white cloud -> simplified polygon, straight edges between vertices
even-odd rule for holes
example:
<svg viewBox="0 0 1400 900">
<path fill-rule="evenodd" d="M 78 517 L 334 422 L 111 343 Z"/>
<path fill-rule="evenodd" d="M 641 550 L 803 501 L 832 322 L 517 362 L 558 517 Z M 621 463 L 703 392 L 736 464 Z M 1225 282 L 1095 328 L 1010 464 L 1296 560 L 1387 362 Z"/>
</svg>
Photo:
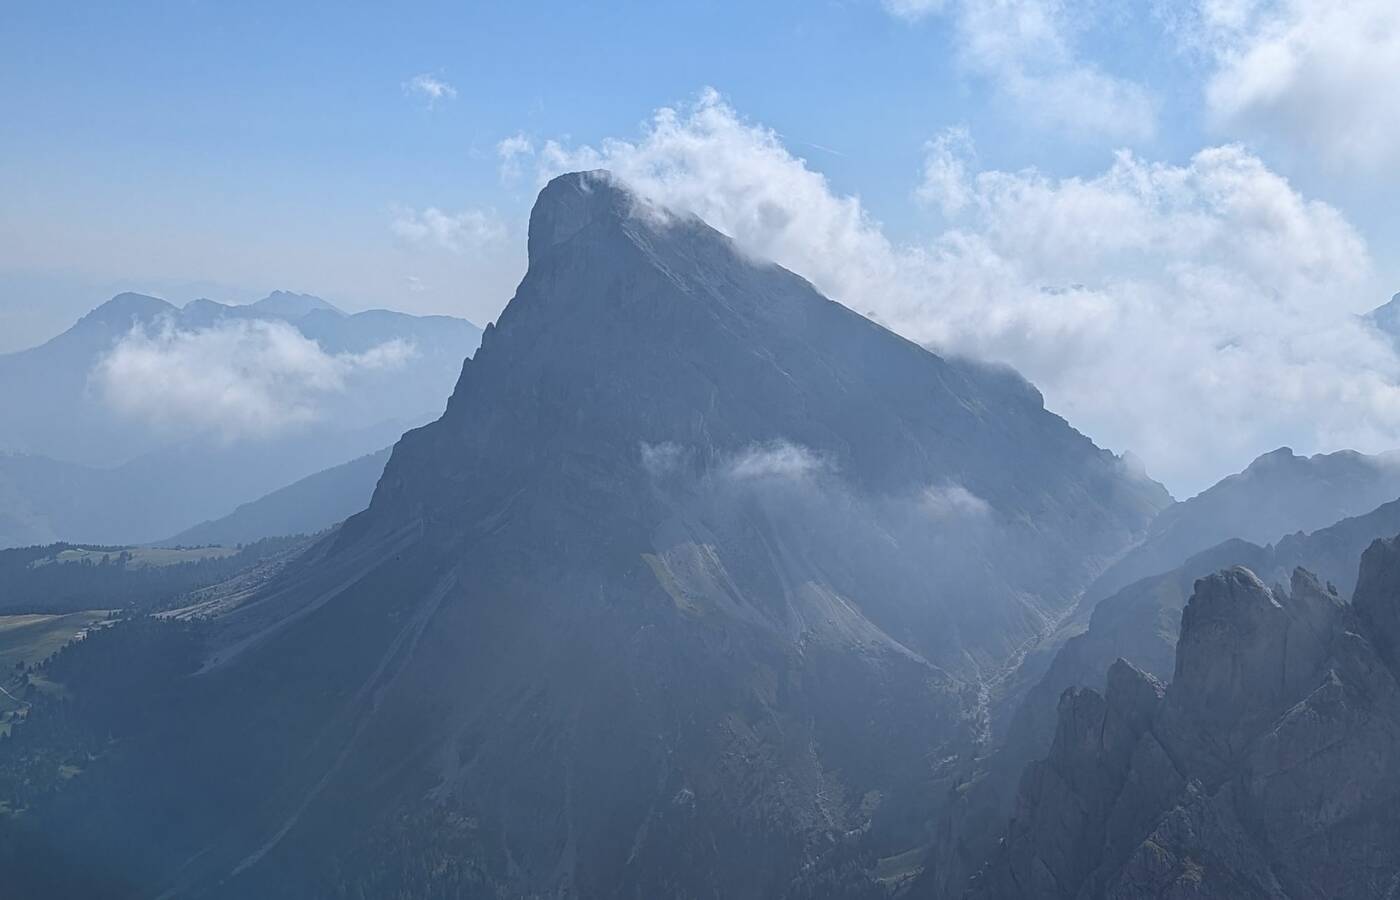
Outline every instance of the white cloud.
<svg viewBox="0 0 1400 900">
<path fill-rule="evenodd" d="M 975 161 L 971 135 L 964 126 L 950 129 L 925 145 L 926 155 L 922 182 L 915 193 L 919 199 L 940 208 L 945 216 L 953 216 L 963 211 L 972 199 L 968 184 L 968 166 Z"/>
<path fill-rule="evenodd" d="M 982 518 L 991 514 L 991 507 L 986 501 L 959 484 L 950 483 L 927 487 L 919 499 L 920 508 L 928 515 L 936 520 Z"/>
<path fill-rule="evenodd" d="M 101 397 L 117 411 L 160 428 L 218 435 L 225 439 L 268 437 L 318 419 L 318 401 L 343 389 L 352 373 L 399 368 L 415 353 L 413 346 L 399 339 L 383 343 L 361 354 L 329 354 L 289 324 L 273 320 L 231 320 L 208 329 L 179 330 L 167 322 L 151 331 L 137 326 L 99 360 L 89 378 Z"/>
<path fill-rule="evenodd" d="M 456 99 L 458 91 L 451 85 L 437 77 L 430 74 L 424 73 L 415 76 L 404 83 L 403 88 L 406 94 L 411 96 L 415 95 L 425 99 L 430 108 L 434 106 L 440 101 Z"/>
<path fill-rule="evenodd" d="M 640 446 L 641 462 L 644 470 L 654 479 L 660 479 L 679 472 L 687 456 L 687 451 L 675 442 L 665 442 L 654 444 L 643 442 Z"/>
<path fill-rule="evenodd" d="M 922 199 L 946 206 L 954 216 L 943 230 L 913 244 L 894 244 L 856 198 L 834 194 L 824 177 L 788 152 L 772 130 L 744 121 L 711 90 L 686 109 L 660 109 L 639 141 L 610 140 L 595 148 L 546 143 L 539 155 L 541 178 L 567 170 L 606 166 L 652 201 L 699 214 L 755 254 L 775 260 L 807 277 L 827 294 L 923 343 L 1016 366 L 1046 392 L 1048 405 L 1107 446 L 1135 451 L 1177 491 L 1201 487 L 1271 447 L 1383 449 L 1400 444 L 1400 364 L 1390 347 L 1351 316 L 1383 300 L 1364 242 L 1335 208 L 1304 196 L 1252 154 L 1237 146 L 1208 147 L 1182 166 L 1147 161 L 1125 152 L 1095 177 L 1055 179 L 1034 171 L 977 171 L 960 139 L 932 143 L 942 175 L 921 185 Z"/>
<path fill-rule="evenodd" d="M 739 452 L 722 467 L 722 474 L 728 479 L 741 482 L 746 481 L 769 480 L 802 481 L 827 468 L 824 458 L 805 447 L 785 441 L 776 441 L 770 443 L 748 447 Z"/>
<path fill-rule="evenodd" d="M 929 15 L 943 12 L 948 7 L 948 0 L 885 0 L 884 6 L 892 15 L 911 21 L 915 21 Z"/>
<path fill-rule="evenodd" d="M 503 182 L 511 183 L 519 179 L 522 174 L 522 161 L 534 155 L 535 150 L 533 141 L 521 132 L 499 142 L 497 146 L 497 154 L 500 161 L 500 172 Z"/>
<path fill-rule="evenodd" d="M 1146 140 L 1156 131 L 1157 101 L 1142 84 L 1107 73 L 1079 53 L 1075 39 L 1093 13 L 1092 4 L 1070 0 L 884 0 L 887 11 L 910 22 L 936 14 L 952 20 L 958 61 L 969 72 L 988 81 L 1025 116 L 1044 127 L 1068 129 L 1081 136 L 1101 136 L 1121 140 Z"/>
<path fill-rule="evenodd" d="M 429 245 L 460 254 L 479 252 L 499 243 L 505 238 L 507 231 L 503 223 L 493 212 L 470 209 L 455 213 L 449 213 L 435 207 L 429 207 L 420 211 L 412 209 L 397 209 L 390 226 L 396 236 L 408 243 Z"/>
<path fill-rule="evenodd" d="M 1400 164 L 1400 117 L 1396 113 L 1394 89 L 1400 74 L 1400 4 L 1392 0 L 1199 0 L 1194 18 L 1183 34 L 1213 57 L 1214 69 L 1206 88 L 1207 109 L 1216 126 L 1233 133 L 1276 137 L 1320 155 L 1334 167 L 1359 166 L 1369 170 L 1384 170 Z"/>
</svg>

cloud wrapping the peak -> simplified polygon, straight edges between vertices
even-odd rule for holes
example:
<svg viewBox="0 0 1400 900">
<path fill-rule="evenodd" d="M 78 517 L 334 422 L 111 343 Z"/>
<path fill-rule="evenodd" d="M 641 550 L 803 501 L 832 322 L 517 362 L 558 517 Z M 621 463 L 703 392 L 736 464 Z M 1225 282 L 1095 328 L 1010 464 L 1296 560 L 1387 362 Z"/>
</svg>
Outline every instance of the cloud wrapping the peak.
<svg viewBox="0 0 1400 900">
<path fill-rule="evenodd" d="M 1273 446 L 1380 449 L 1400 444 L 1400 363 L 1388 342 L 1353 316 L 1383 299 L 1364 240 L 1335 208 L 1301 194 L 1255 155 L 1235 144 L 1204 149 L 1181 165 L 1149 161 L 1122 151 L 1105 171 L 1088 178 L 1055 178 L 1031 169 L 1013 172 L 979 170 L 966 133 L 935 137 L 917 198 L 944 211 L 944 226 L 918 241 L 894 243 L 855 197 L 836 194 L 823 176 L 787 150 L 773 130 L 744 120 L 712 90 L 687 107 L 659 109 L 638 140 L 608 140 L 596 147 L 547 142 L 536 156 L 540 180 L 573 169 L 606 167 L 653 202 L 698 214 L 758 256 L 772 259 L 812 280 L 822 291 L 913 339 L 942 350 L 1012 364 L 1042 388 L 1049 406 L 1108 447 L 1133 450 L 1178 492 L 1203 486 Z"/>
<path fill-rule="evenodd" d="M 330 354 L 284 321 L 229 320 L 207 329 L 179 330 L 167 321 L 152 329 L 136 326 L 99 360 L 90 374 L 90 386 L 117 412 L 165 430 L 211 435 L 227 440 L 272 437 L 319 419 L 321 400 L 344 389 L 354 373 L 398 369 L 416 354 L 412 345 L 396 338 L 358 354 Z"/>
</svg>

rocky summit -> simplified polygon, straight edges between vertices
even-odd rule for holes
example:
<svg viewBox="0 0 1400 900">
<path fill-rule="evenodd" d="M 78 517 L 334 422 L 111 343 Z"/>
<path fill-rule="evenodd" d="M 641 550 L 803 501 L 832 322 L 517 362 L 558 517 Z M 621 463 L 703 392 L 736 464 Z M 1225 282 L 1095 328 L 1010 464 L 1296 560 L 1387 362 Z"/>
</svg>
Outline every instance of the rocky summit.
<svg viewBox="0 0 1400 900">
<path fill-rule="evenodd" d="M 59 834 L 80 875 L 110 896 L 325 897 L 878 896 L 908 875 L 946 791 L 944 764 L 987 738 L 987 699 L 999 680 L 1169 501 L 1165 491 L 1046 411 L 1038 392 L 1012 371 L 938 357 L 846 309 L 782 267 L 750 258 L 702 220 L 651 206 L 602 171 L 562 176 L 544 187 L 530 219 L 528 274 L 463 371 L 444 416 L 399 441 L 368 507 L 254 595 L 224 605 L 200 624 L 201 652 L 164 704 L 27 823 L 35 860 Z"/>
<path fill-rule="evenodd" d="M 1400 882 L 1400 764 L 1393 750 L 1400 741 L 1400 688 L 1394 638 L 1400 602 L 1400 539 L 1376 540 L 1362 557 L 1354 602 L 1348 605 L 1300 568 L 1288 588 L 1267 586 L 1248 569 L 1236 567 L 1200 580 L 1182 616 L 1175 671 L 1169 688 L 1120 660 L 1110 672 L 1105 694 L 1073 687 L 1060 699 L 1058 726 L 1050 755 L 1025 770 L 1014 815 L 997 856 L 975 880 L 974 896 L 1093 898 L 1362 898 L 1391 896 Z"/>
</svg>

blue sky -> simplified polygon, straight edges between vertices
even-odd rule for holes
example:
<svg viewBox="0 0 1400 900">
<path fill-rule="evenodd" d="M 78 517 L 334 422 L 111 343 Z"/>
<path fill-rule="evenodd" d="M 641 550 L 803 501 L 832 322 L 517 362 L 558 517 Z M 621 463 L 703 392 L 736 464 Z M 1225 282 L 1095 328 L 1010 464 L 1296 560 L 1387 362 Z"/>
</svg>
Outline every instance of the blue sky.
<svg viewBox="0 0 1400 900">
<path fill-rule="evenodd" d="M 1400 444 L 1400 404 L 1383 388 L 1400 364 L 1352 334 L 1306 350 L 1319 325 L 1377 305 L 1399 286 L 1400 129 L 1387 94 L 1400 73 L 1400 15 L 1380 0 L 1206 0 L 1113 4 L 1097 0 L 852 0 L 826 3 L 400 4 L 141 3 L 8 4 L 0 51 L 0 352 L 39 342 L 118 289 L 144 289 L 173 299 L 251 300 L 277 287 L 319 293 L 350 309 L 380 306 L 493 319 L 523 271 L 523 226 L 538 180 L 569 164 L 608 164 L 650 184 L 659 201 L 690 206 L 842 299 L 920 341 L 1014 364 L 1041 385 L 1053 406 L 1115 449 L 1134 448 L 1182 484 L 1195 484 L 1206 470 L 1175 459 L 1165 425 L 1200 405 L 1117 392 L 1111 403 L 1095 398 L 1091 385 L 1138 378 L 1128 363 L 1169 346 L 1220 357 L 1197 388 L 1204 396 L 1283 364 L 1303 383 L 1325 380 L 1333 392 L 1287 385 L 1278 419 L 1262 420 L 1227 451 L 1232 459 L 1288 440 L 1303 449 Z M 1300 430 L 1285 417 L 1316 401 L 1348 397 L 1350 419 Z M 1076 361 L 1104 355 L 1102 321 L 1133 349 L 1113 370 Z M 757 202 L 783 212 L 781 234 L 748 229 Z M 879 273 L 850 277 L 872 255 L 890 254 Z M 675 133 L 658 134 L 657 110 L 676 109 Z M 1258 369 L 1239 368 L 1252 340 L 1265 358 Z M 791 179 L 792 189 L 766 198 L 752 187 Z M 1140 423 L 1124 423 L 1134 402 L 1150 404 Z M 1276 278 L 1248 259 L 1285 262 Z M 503 140 L 529 150 L 504 160 Z M 441 84 L 435 98 L 413 84 Z"/>
<path fill-rule="evenodd" d="M 435 292 L 431 299 L 382 296 L 333 271 L 337 255 L 381 257 L 392 237 L 385 225 L 391 206 L 470 205 L 518 215 L 531 191 L 501 186 L 495 144 L 516 132 L 593 143 L 609 135 L 630 136 L 653 110 L 715 86 L 744 114 L 775 129 L 844 193 L 858 193 L 896 235 L 918 227 L 920 212 L 909 199 L 926 140 L 946 126 L 966 123 L 978 137 L 980 158 L 998 168 L 1036 165 L 1058 174 L 1102 168 L 1112 145 L 1025 127 L 988 102 L 987 90 L 958 69 L 948 22 L 935 18 L 910 24 L 875 3 L 653 4 L 293 4 L 193 3 L 11 5 L 0 48 L 0 112 L 15 140 L 0 143 L 0 174 L 11 221 L 49 236 L 32 266 L 12 252 L 0 259 L 9 272 L 76 270 L 102 280 L 221 282 L 234 291 L 256 292 L 283 285 L 338 294 L 347 305 L 412 303 L 486 318 L 505 300 Z M 1117 54 L 1173 74 L 1189 62 L 1140 28 Z M 112 230 L 130 231 L 142 251 L 129 260 L 66 258 L 70 240 L 83 250 Z M 1147 143 L 1157 156 L 1180 159 L 1198 146 L 1192 116 Z M 423 72 L 455 87 L 457 97 L 430 106 L 402 86 Z M 210 258 L 235 241 L 247 265 L 229 266 Z M 175 236 L 198 249 L 167 259 L 158 246 Z M 311 257 L 299 266 L 269 244 L 286 244 Z"/>
</svg>

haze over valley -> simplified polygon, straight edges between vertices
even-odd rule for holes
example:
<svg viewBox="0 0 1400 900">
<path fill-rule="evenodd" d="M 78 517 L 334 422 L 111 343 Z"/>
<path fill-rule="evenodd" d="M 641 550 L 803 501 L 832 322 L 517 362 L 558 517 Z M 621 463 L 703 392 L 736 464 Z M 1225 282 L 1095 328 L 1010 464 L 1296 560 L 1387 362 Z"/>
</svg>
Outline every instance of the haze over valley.
<svg viewBox="0 0 1400 900">
<path fill-rule="evenodd" d="M 867 3 L 713 8 L 421 6 L 397 10 L 134 5 L 130 10 L 17 8 L 0 43 L 0 112 L 18 137 L 0 150 L 0 896 L 54 898 L 738 898 L 742 900 L 1392 898 L 1400 885 L 1400 288 L 1400 138 L 1387 88 L 1400 76 L 1400 12 L 1373 0 L 1164 4 L 871 0 Z"/>
</svg>

